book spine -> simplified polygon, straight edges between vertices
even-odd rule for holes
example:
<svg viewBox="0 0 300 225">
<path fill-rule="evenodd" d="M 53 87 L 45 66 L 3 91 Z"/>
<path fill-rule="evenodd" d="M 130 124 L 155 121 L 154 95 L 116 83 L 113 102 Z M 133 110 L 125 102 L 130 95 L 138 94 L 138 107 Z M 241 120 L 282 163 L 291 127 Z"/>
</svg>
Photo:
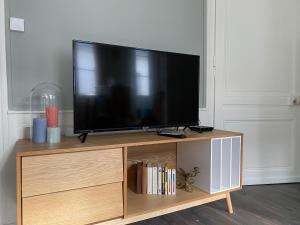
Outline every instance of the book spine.
<svg viewBox="0 0 300 225">
<path fill-rule="evenodd" d="M 142 194 L 142 169 L 143 171 L 142 163 L 138 163 L 137 166 L 137 191 L 136 189 L 137 193 L 138 194 Z"/>
<path fill-rule="evenodd" d="M 148 177 L 147 179 L 148 169 L 146 163 L 143 163 L 142 172 L 142 194 L 147 194 L 147 187 Z"/>
<path fill-rule="evenodd" d="M 165 167 L 165 182 L 164 180 L 165 184 L 165 195 L 168 195 L 168 169 L 169 168 Z"/>
<path fill-rule="evenodd" d="M 158 193 L 156 194 L 161 195 L 162 193 L 162 167 L 159 166 L 158 169 L 158 179 L 157 177 L 158 185 L 157 183 L 158 187 Z"/>
<path fill-rule="evenodd" d="M 165 193 L 165 169 L 166 168 L 162 167 L 162 181 L 161 179 L 162 186 L 162 195 L 166 194 Z"/>
<path fill-rule="evenodd" d="M 172 186 L 171 179 L 172 181 L 171 177 L 172 177 L 171 169 L 168 169 L 168 195 L 171 195 L 172 193 L 171 189 L 172 191 Z"/>
<path fill-rule="evenodd" d="M 176 195 L 176 169 L 172 169 L 172 195 Z"/>
<path fill-rule="evenodd" d="M 153 193 L 152 190 L 152 184 L 153 176 L 153 172 L 152 172 L 153 170 L 151 166 L 151 164 L 148 164 L 147 166 L 148 170 L 147 177 L 148 177 L 147 182 L 147 194 L 151 194 L 150 195 Z"/>
<path fill-rule="evenodd" d="M 152 177 L 152 194 L 157 195 L 158 191 L 157 183 L 158 179 L 157 181 L 158 174 L 158 170 L 157 167 L 152 167 L 153 174 Z"/>
</svg>

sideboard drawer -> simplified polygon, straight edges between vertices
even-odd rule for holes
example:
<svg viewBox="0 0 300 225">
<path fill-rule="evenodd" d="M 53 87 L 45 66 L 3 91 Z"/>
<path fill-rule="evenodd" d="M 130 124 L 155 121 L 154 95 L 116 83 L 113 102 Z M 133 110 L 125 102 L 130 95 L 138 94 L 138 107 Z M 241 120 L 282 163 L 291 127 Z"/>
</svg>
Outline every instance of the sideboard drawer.
<svg viewBox="0 0 300 225">
<path fill-rule="evenodd" d="M 49 194 L 31 197 L 23 198 L 23 225 L 77 225 L 90 224 L 123 216 L 123 204 L 122 183 L 117 183 L 75 190 Z"/>
<path fill-rule="evenodd" d="M 101 150 L 70 153 L 25 157 L 22 158 L 22 197 L 34 196 L 44 194 L 75 189 L 123 181 L 123 157 L 122 148 L 115 149 Z"/>
</svg>

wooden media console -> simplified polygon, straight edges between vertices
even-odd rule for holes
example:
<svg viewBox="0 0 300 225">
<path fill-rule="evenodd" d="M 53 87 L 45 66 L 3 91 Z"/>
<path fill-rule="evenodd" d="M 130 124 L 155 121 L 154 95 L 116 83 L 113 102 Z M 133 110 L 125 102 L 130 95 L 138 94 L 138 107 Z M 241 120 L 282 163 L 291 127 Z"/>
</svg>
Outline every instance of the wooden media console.
<svg viewBox="0 0 300 225">
<path fill-rule="evenodd" d="M 29 140 L 21 140 L 16 143 L 17 154 L 16 159 L 17 165 L 17 225 L 84 225 L 88 224 L 111 225 L 119 225 L 128 224 L 219 200 L 226 199 L 229 213 L 233 213 L 230 192 L 242 189 L 242 153 L 243 133 L 216 130 L 205 133 L 188 132 L 188 138 L 180 139 L 159 136 L 154 132 L 143 132 L 116 134 L 105 134 L 88 137 L 86 143 L 81 144 L 76 137 L 65 137 L 61 143 L 56 145 L 40 144 L 34 144 Z M 196 166 L 200 168 L 200 173 L 195 182 L 194 192 L 190 193 L 179 189 L 174 196 L 136 194 L 133 188 L 136 176 L 132 166 L 135 162 L 148 160 L 170 164 L 188 170 Z"/>
</svg>

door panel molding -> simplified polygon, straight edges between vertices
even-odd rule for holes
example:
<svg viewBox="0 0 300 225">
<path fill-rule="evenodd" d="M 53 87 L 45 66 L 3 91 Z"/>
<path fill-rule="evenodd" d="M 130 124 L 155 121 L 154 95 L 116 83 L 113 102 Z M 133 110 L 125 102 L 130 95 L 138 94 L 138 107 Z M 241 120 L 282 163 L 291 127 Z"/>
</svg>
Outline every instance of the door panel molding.
<svg viewBox="0 0 300 225">
<path fill-rule="evenodd" d="M 250 1 L 224 0 L 224 33 L 225 37 L 224 41 L 225 53 L 225 92 L 245 92 L 249 94 L 253 94 L 258 93 L 262 96 L 279 93 L 284 93 L 283 96 L 289 96 L 290 91 L 293 86 L 293 62 L 294 48 L 292 38 L 294 27 L 290 25 L 290 18 L 286 18 L 286 12 L 282 9 L 292 10 L 292 4 L 278 0 L 254 0 Z M 287 74 L 291 76 L 291 79 L 286 79 Z M 240 78 L 241 83 L 235 81 Z M 240 75 L 246 74 L 245 77 Z M 252 16 L 254 12 L 256 16 Z M 236 63 L 238 59 L 239 63 Z M 230 86 L 236 86 L 235 88 Z"/>
</svg>

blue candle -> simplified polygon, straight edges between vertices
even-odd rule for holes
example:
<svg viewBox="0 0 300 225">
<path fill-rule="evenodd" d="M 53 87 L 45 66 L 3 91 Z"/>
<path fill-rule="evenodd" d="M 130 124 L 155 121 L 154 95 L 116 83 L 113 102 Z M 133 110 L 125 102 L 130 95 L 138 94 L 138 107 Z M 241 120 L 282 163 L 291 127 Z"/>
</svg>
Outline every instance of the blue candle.
<svg viewBox="0 0 300 225">
<path fill-rule="evenodd" d="M 35 143 L 45 143 L 47 139 L 47 119 L 45 118 L 34 118 L 33 121 L 33 126 L 32 141 Z"/>
</svg>

